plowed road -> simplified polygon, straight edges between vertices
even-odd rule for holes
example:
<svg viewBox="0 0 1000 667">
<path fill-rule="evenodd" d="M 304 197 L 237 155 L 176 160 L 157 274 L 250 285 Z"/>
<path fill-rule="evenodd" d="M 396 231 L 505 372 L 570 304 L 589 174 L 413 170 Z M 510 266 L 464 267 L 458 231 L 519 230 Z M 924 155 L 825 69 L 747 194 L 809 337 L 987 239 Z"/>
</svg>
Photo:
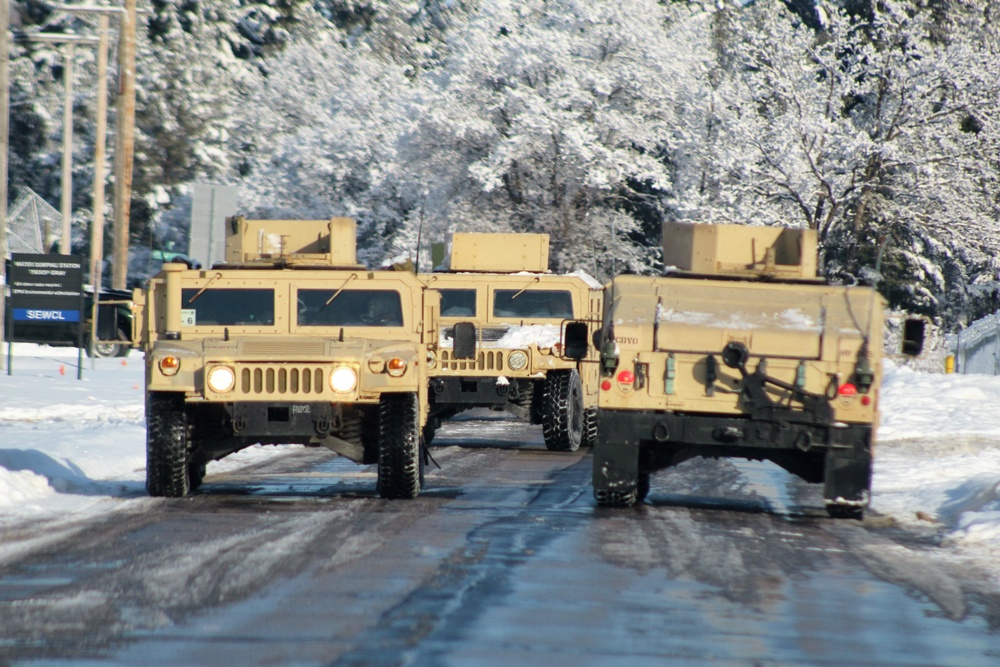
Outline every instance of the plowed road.
<svg viewBox="0 0 1000 667">
<path fill-rule="evenodd" d="M 948 564 L 927 535 L 907 533 L 874 515 L 861 523 L 826 519 L 817 490 L 764 463 L 696 460 L 655 476 L 648 502 L 629 510 L 599 509 L 591 499 L 589 454 L 546 452 L 539 428 L 502 418 L 447 423 L 431 450 L 440 467 L 428 469 L 426 491 L 415 501 L 384 501 L 374 493 L 374 468 L 355 465 L 328 452 L 296 447 L 262 465 L 208 477 L 200 494 L 183 500 L 122 497 L 119 510 L 84 524 L 60 527 L 61 535 L 0 566 L 0 664 L 191 665 L 881 665 L 1000 665 L 1000 599 L 983 591 L 983 575 Z M 20 526 L 2 539 L 30 544 L 46 526 Z"/>
</svg>

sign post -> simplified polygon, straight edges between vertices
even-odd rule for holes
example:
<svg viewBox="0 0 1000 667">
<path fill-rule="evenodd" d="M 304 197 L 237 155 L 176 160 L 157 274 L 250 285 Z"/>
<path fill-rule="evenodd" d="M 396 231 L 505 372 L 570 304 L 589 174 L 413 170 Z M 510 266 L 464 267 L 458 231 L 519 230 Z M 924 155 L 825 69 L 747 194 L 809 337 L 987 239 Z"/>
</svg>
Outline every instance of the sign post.
<svg viewBox="0 0 1000 667">
<path fill-rule="evenodd" d="M 83 278 L 83 259 L 78 256 L 65 255 L 12 253 L 7 273 L 11 293 L 6 307 L 9 325 L 8 348 L 8 375 L 11 375 L 13 341 L 42 343 L 68 341 L 75 334 L 78 351 L 78 379 L 82 379 L 82 360 L 85 324 Z"/>
</svg>

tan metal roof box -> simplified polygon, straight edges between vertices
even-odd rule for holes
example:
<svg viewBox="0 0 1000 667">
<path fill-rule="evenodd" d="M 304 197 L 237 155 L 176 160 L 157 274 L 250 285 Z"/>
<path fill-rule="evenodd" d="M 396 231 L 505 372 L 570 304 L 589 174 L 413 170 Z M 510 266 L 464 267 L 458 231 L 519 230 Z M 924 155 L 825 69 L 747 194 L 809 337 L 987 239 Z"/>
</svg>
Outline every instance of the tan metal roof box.
<svg viewBox="0 0 1000 667">
<path fill-rule="evenodd" d="M 452 233 L 451 256 L 449 265 L 450 271 L 487 272 L 548 272 L 549 236 L 545 234 L 511 233 L 457 233 Z"/>
<path fill-rule="evenodd" d="M 665 266 L 696 274 L 715 275 L 752 276 L 814 280 L 818 278 L 817 235 L 815 230 L 736 225 L 696 224 L 664 222 L 662 234 Z"/>
<path fill-rule="evenodd" d="M 323 220 L 254 220 L 236 216 L 227 219 L 226 264 L 269 263 L 357 267 L 356 248 L 356 222 L 353 218 L 340 217 Z"/>
</svg>

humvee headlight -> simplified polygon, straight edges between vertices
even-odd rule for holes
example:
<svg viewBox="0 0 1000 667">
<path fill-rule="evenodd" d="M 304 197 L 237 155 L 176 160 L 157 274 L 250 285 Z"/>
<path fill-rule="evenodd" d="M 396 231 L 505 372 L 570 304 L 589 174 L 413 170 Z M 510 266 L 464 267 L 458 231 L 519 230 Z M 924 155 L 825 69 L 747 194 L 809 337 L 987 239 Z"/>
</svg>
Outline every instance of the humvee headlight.
<svg viewBox="0 0 1000 667">
<path fill-rule="evenodd" d="M 403 375 L 407 368 L 407 363 L 405 360 L 398 358 L 391 358 L 386 365 L 386 369 L 389 375 L 393 377 L 399 377 Z"/>
<path fill-rule="evenodd" d="M 166 376 L 173 376 L 178 373 L 180 366 L 180 359 L 173 356 L 166 356 L 159 359 L 158 366 L 162 374 Z"/>
<path fill-rule="evenodd" d="M 519 371 L 525 369 L 528 363 L 528 357 L 525 352 L 518 350 L 511 353 L 508 358 L 508 365 L 511 370 Z"/>
<path fill-rule="evenodd" d="M 332 390 L 338 393 L 347 393 L 353 391 L 357 384 L 357 374 L 352 368 L 345 366 L 341 366 L 331 374 L 329 383 Z"/>
<path fill-rule="evenodd" d="M 437 357 L 434 351 L 428 351 L 426 357 L 427 368 L 431 369 L 435 368 L 437 363 Z"/>
<path fill-rule="evenodd" d="M 216 393 L 225 393 L 233 389 L 235 385 L 235 373 L 233 369 L 227 366 L 215 366 L 208 372 L 207 383 L 209 388 Z"/>
</svg>

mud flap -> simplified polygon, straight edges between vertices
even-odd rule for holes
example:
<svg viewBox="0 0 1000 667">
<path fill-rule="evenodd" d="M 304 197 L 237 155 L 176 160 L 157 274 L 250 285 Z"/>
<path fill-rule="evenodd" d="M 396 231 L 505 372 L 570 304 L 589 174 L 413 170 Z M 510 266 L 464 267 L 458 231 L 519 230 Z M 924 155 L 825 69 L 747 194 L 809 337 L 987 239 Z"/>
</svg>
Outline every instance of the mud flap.
<svg viewBox="0 0 1000 667">
<path fill-rule="evenodd" d="M 867 445 L 858 443 L 852 447 L 831 449 L 827 454 L 825 464 L 823 498 L 831 514 L 860 517 L 869 504 L 872 469 L 870 451 Z"/>
</svg>

